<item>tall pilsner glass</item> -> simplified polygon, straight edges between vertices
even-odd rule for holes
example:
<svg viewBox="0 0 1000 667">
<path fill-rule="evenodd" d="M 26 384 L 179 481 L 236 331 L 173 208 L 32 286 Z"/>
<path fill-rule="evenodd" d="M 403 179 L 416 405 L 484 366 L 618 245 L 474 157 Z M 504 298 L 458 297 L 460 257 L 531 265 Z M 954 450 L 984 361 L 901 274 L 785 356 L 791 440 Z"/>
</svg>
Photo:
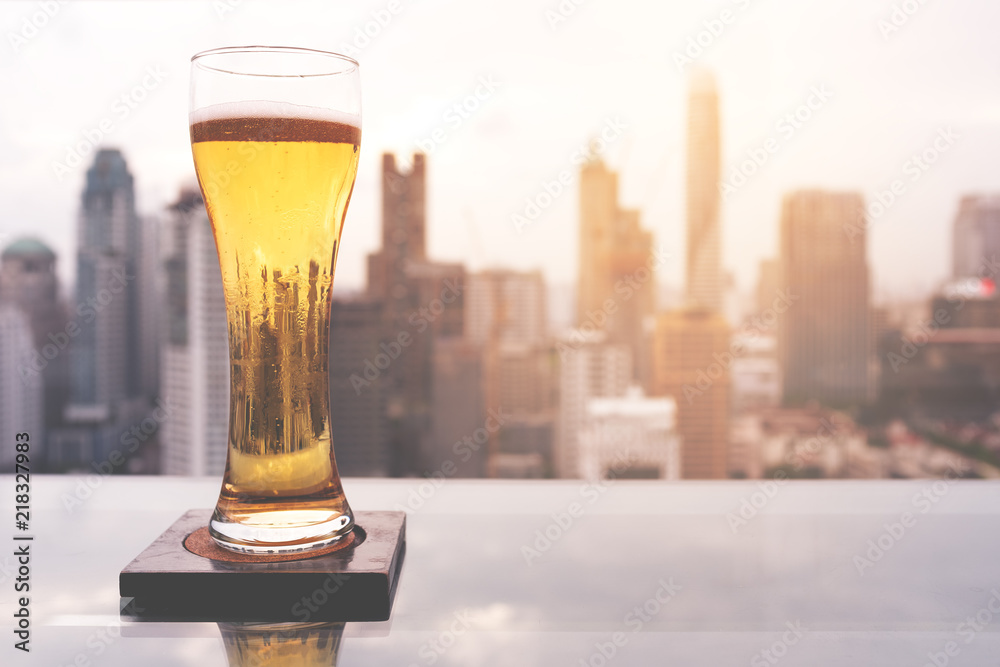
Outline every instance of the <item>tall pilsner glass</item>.
<svg viewBox="0 0 1000 667">
<path fill-rule="evenodd" d="M 354 526 L 353 514 L 344 494 L 334 456 L 330 422 L 328 362 L 332 282 L 342 228 L 356 176 L 360 143 L 360 87 L 358 63 L 346 56 L 304 49 L 268 47 L 233 47 L 199 53 L 192 58 L 189 119 L 194 163 L 214 234 L 221 266 L 228 320 L 231 389 L 227 462 L 222 490 L 208 529 L 218 545 L 232 550 L 260 554 L 305 551 L 325 546 L 347 535 Z"/>
</svg>

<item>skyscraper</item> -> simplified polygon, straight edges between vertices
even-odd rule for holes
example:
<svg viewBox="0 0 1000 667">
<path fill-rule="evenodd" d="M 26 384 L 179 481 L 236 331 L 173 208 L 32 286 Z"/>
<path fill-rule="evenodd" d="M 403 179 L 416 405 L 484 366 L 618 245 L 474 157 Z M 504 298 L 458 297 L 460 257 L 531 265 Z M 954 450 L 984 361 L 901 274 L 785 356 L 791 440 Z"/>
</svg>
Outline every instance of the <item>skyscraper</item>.
<svg viewBox="0 0 1000 667">
<path fill-rule="evenodd" d="M 783 201 L 781 219 L 781 237 L 782 287 L 788 289 L 791 299 L 787 312 L 779 316 L 780 353 L 784 382 L 783 396 L 785 404 L 794 405 L 813 400 L 835 407 L 861 404 L 869 399 L 871 350 L 869 319 L 869 279 L 864 228 L 849 236 L 843 231 L 855 221 L 856 212 L 863 209 L 863 197 L 858 193 L 805 190 L 788 194 Z"/>
<path fill-rule="evenodd" d="M 496 408 L 485 403 L 483 391 L 483 358 L 481 346 L 462 338 L 436 338 L 434 345 L 432 387 L 432 431 L 422 454 L 421 474 L 427 475 L 448 469 L 451 477 L 486 477 L 491 433 L 485 429 L 488 408 Z M 445 464 L 449 460 L 455 465 L 454 470 Z"/>
<path fill-rule="evenodd" d="M 651 394 L 675 397 L 677 409 L 677 426 L 681 439 L 681 475 L 687 479 L 718 479 L 727 477 L 729 405 L 729 373 L 732 360 L 724 361 L 730 347 L 728 326 L 722 313 L 724 301 L 718 185 L 720 169 L 719 106 L 714 77 L 701 69 L 693 74 L 688 100 L 686 212 L 687 216 L 685 306 L 681 309 L 661 314 L 657 319 L 653 344 Z"/>
<path fill-rule="evenodd" d="M 382 313 L 382 341 L 389 346 L 405 333 L 408 343 L 378 378 L 385 402 L 387 424 L 386 435 L 392 475 L 414 474 L 421 469 L 421 445 L 431 430 L 433 353 L 435 336 L 462 336 L 463 330 L 464 268 L 459 264 L 436 263 L 427 259 L 425 241 L 426 161 L 422 154 L 415 154 L 412 167 L 408 174 L 397 168 L 394 155 L 383 154 L 382 171 L 382 248 L 368 257 L 368 296 L 380 302 Z"/>
<path fill-rule="evenodd" d="M 721 238 L 719 212 L 720 151 L 719 104 L 714 78 L 710 73 L 702 70 L 696 72 L 692 79 L 688 101 L 687 192 L 686 197 L 687 221 L 686 286 L 688 304 L 721 313 L 723 303 L 723 277 L 721 267 Z"/>
<path fill-rule="evenodd" d="M 226 308 L 218 256 L 208 216 L 200 192 L 186 188 L 170 208 L 165 230 L 166 308 L 166 334 L 161 356 L 164 401 L 171 411 L 170 418 L 163 421 L 161 443 L 161 470 L 164 474 L 221 476 L 226 465 L 228 434 L 230 378 Z"/>
<path fill-rule="evenodd" d="M 8 245 L 0 256 L 0 302 L 16 306 L 27 316 L 33 337 L 34 360 L 22 360 L 21 375 L 28 374 L 40 377 L 44 386 L 44 421 L 48 427 L 56 426 L 61 420 L 68 394 L 69 344 L 73 335 L 78 331 L 70 322 L 64 305 L 60 299 L 58 281 L 55 270 L 56 256 L 50 248 L 37 239 L 23 238 Z"/>
<path fill-rule="evenodd" d="M 406 271 L 408 262 L 426 261 L 425 237 L 426 162 L 423 154 L 414 154 L 411 172 L 405 173 L 397 168 L 394 154 L 384 153 L 382 163 L 382 248 L 368 257 L 368 291 L 371 296 L 385 301 L 390 313 L 409 310 L 411 287 L 407 279 Z"/>
<path fill-rule="evenodd" d="M 510 270 L 489 270 L 469 275 L 467 279 L 464 304 L 466 338 L 478 344 L 484 344 L 495 338 L 498 342 L 527 344 L 532 346 L 544 344 L 547 340 L 546 303 L 545 283 L 541 271 L 521 272 Z"/>
<path fill-rule="evenodd" d="M 339 472 L 343 476 L 387 476 L 391 469 L 385 399 L 387 386 L 375 372 L 381 373 L 381 367 L 392 362 L 381 347 L 384 329 L 381 302 L 369 297 L 345 298 L 335 296 L 331 308 L 330 355 L 329 359 L 331 431 Z"/>
<path fill-rule="evenodd" d="M 659 315 L 657 320 L 653 350 L 654 394 L 674 397 L 677 405 L 677 428 L 681 436 L 681 476 L 686 479 L 723 479 L 727 477 L 727 464 L 730 387 L 729 374 L 732 358 L 730 353 L 729 328 L 722 315 L 707 308 L 690 307 Z"/>
<path fill-rule="evenodd" d="M 92 316 L 84 317 L 74 351 L 72 402 L 85 405 L 108 404 L 125 397 L 134 395 L 142 389 L 142 356 L 145 352 L 140 333 L 140 287 L 136 277 L 138 263 L 143 254 L 141 222 L 135 211 L 133 178 L 120 151 L 113 149 L 100 149 L 87 173 L 79 220 L 77 270 L 77 303 L 89 305 Z"/>
<path fill-rule="evenodd" d="M 1000 258 L 1000 195 L 971 195 L 963 197 L 954 223 L 953 234 L 953 278 L 980 277 L 980 269 L 986 260 L 991 260 L 995 257 Z"/>
<path fill-rule="evenodd" d="M 638 211 L 619 208 L 617 174 L 608 169 L 599 158 L 593 157 L 582 166 L 580 188 L 580 263 L 579 267 L 577 323 L 580 327 L 607 332 L 609 341 L 628 345 L 634 361 L 633 370 L 638 380 L 645 381 L 642 373 L 648 366 L 648 340 L 644 332 L 644 322 L 655 310 L 656 286 L 652 236 L 650 232 L 641 228 Z"/>
<path fill-rule="evenodd" d="M 531 459 L 532 475 L 540 476 L 551 469 L 554 380 L 555 376 L 547 334 L 545 282 L 540 271 L 522 272 L 507 270 L 490 270 L 468 276 L 465 302 L 465 337 L 482 348 L 482 367 L 483 399 L 488 408 L 502 408 L 506 418 L 499 430 L 489 433 L 490 474 L 508 476 L 524 471 L 524 461 Z M 509 436 L 513 431 L 524 437 L 529 428 L 532 434 L 515 444 Z M 524 451 L 527 444 L 539 445 L 539 451 Z M 512 452 L 503 448 L 514 443 Z M 515 462 L 513 468 L 506 464 Z"/>
<path fill-rule="evenodd" d="M 0 472 L 13 472 L 15 460 L 14 434 L 25 432 L 29 433 L 33 461 L 44 461 L 44 447 L 45 437 L 42 420 L 42 381 L 38 376 L 23 376 L 20 371 L 26 359 L 33 352 L 32 333 L 28 317 L 16 306 L 6 303 L 0 303 L 0 431 L 10 443 L 0 449 Z M 40 468 L 36 463 L 32 470 Z"/>
<path fill-rule="evenodd" d="M 143 255 L 143 229 L 135 210 L 133 178 L 120 151 L 113 149 L 100 149 L 87 173 L 79 217 L 76 298 L 80 330 L 72 345 L 70 401 L 65 414 L 74 434 L 63 439 L 59 449 L 61 457 L 83 464 L 91 456 L 96 462 L 107 458 L 112 448 L 118 445 L 118 436 L 131 425 L 142 421 L 149 408 L 149 397 L 145 395 L 144 369 L 150 370 L 150 365 L 143 362 L 144 356 L 153 354 L 151 339 L 143 339 L 143 308 L 156 308 L 155 300 L 141 301 L 142 288 L 137 265 Z"/>
</svg>

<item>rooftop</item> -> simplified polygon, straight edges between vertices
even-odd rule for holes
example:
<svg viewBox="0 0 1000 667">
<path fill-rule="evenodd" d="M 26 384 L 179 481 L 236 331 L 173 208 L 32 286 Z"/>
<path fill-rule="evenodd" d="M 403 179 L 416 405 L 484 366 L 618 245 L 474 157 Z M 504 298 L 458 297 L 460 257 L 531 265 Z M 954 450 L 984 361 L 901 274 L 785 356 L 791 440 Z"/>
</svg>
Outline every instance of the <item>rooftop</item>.
<svg viewBox="0 0 1000 667">
<path fill-rule="evenodd" d="M 14 241 L 4 249 L 0 257 L 5 258 L 28 256 L 43 256 L 54 259 L 56 255 L 45 243 L 38 239 L 33 237 L 25 237 Z"/>
</svg>

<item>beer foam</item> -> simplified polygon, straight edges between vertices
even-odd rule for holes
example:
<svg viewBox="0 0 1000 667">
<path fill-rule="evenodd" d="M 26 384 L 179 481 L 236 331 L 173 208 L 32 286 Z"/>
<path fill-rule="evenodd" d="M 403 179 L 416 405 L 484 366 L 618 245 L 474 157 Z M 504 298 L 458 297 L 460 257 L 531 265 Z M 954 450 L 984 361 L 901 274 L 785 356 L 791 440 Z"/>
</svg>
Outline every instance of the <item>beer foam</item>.
<svg viewBox="0 0 1000 667">
<path fill-rule="evenodd" d="M 189 125 L 208 121 L 230 119 L 261 118 L 278 118 L 312 120 L 340 123 L 361 129 L 361 119 L 359 115 L 326 108 L 307 106 L 275 101 L 255 100 L 223 103 L 197 109 L 189 113 Z"/>
</svg>

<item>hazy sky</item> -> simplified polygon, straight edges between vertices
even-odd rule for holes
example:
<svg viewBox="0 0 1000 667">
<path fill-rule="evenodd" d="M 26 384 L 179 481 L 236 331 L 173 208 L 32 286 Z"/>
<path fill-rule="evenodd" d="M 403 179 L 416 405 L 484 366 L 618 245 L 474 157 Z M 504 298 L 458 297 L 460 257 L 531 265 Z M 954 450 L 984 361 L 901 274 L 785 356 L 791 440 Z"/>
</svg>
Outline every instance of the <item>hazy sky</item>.
<svg viewBox="0 0 1000 667">
<path fill-rule="evenodd" d="M 58 251 L 62 276 L 71 277 L 79 197 L 87 164 L 56 173 L 71 147 L 103 127 L 111 129 L 102 143 L 122 148 L 136 181 L 138 209 L 144 214 L 159 213 L 193 174 L 187 130 L 188 58 L 199 50 L 229 45 L 264 44 L 358 50 L 364 93 L 362 164 L 347 221 L 337 280 L 338 287 L 361 287 L 366 255 L 379 245 L 379 156 L 385 149 L 407 154 L 439 128 L 444 138 L 429 155 L 428 248 L 435 259 L 464 261 L 473 269 L 494 265 L 544 269 L 550 281 L 570 283 L 577 274 L 577 196 L 573 153 L 612 122 L 624 127 L 604 156 L 620 172 L 622 205 L 642 210 L 641 222 L 674 257 L 660 279 L 678 286 L 683 275 L 685 90 L 692 65 L 678 66 L 676 55 L 699 39 L 705 45 L 692 61 L 715 71 L 720 90 L 724 176 L 772 137 L 777 148 L 723 207 L 724 262 L 744 290 L 754 286 L 759 261 L 776 253 L 780 196 L 800 186 L 859 190 L 869 199 L 901 178 L 907 189 L 870 230 L 869 252 L 877 296 L 914 296 L 934 287 L 950 268 L 950 227 L 962 193 L 1000 190 L 1000 41 L 1000 4 L 992 0 L 736 0 L 710 1 L 570 0 L 438 0 L 283 2 L 220 0 L 200 2 L 0 2 L 0 78 L 4 92 L 0 112 L 0 229 L 5 241 L 24 232 L 39 235 Z M 510 221 L 564 169 L 574 170 L 574 181 L 532 224 L 519 230 Z M 945 127 L 958 137 L 915 182 L 910 157 L 929 148 Z M 831 93 L 792 134 L 780 121 L 808 99 L 815 86 Z M 448 109 L 477 92 L 483 97 L 465 117 Z M 887 34 L 895 4 L 917 11 L 895 15 L 900 29 Z M 369 25 L 374 37 L 357 38 L 375 15 L 386 25 Z"/>
</svg>

